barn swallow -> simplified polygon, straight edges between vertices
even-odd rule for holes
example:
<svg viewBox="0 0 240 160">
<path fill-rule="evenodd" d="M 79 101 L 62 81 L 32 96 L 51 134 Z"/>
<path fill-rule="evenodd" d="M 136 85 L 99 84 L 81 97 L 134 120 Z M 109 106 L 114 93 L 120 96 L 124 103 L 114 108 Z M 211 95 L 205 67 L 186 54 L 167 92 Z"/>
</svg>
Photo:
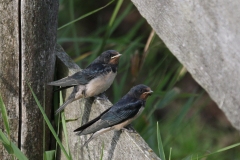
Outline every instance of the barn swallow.
<svg viewBox="0 0 240 160">
<path fill-rule="evenodd" d="M 59 86 L 63 87 L 57 90 L 58 91 L 64 89 L 71 88 L 69 87 L 74 87 L 74 88 L 71 94 L 68 98 L 59 109 L 57 109 L 55 113 L 57 114 L 61 111 L 69 104 L 74 101 L 82 98 L 86 98 L 96 96 L 106 91 L 111 85 L 117 74 L 119 59 L 121 55 L 117 51 L 111 50 L 109 50 L 104 52 L 98 57 L 90 64 L 84 69 L 72 75 L 53 82 L 48 83 L 48 85 Z"/>
<path fill-rule="evenodd" d="M 74 131 L 75 132 L 80 132 L 76 134 L 80 136 L 82 135 L 86 135 L 92 133 L 94 133 L 92 135 L 86 142 L 82 147 L 83 147 L 88 144 L 91 140 L 100 135 L 108 131 L 113 130 L 119 130 L 128 125 L 129 124 L 141 114 L 144 109 L 146 101 L 149 95 L 151 95 L 153 91 L 147 86 L 145 85 L 140 84 L 140 85 L 135 86 L 123 97 L 114 105 L 102 113 L 96 118 L 90 121 Z"/>
</svg>

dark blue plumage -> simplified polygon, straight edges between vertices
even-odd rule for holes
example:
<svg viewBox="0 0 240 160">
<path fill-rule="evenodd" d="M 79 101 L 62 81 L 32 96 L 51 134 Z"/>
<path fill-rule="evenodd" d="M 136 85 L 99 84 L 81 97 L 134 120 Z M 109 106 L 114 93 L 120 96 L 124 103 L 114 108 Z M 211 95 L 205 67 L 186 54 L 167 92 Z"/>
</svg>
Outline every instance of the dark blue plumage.
<svg viewBox="0 0 240 160">
<path fill-rule="evenodd" d="M 116 76 L 118 67 L 119 59 L 121 55 L 117 52 L 113 50 L 109 50 L 104 52 L 91 63 L 87 68 L 80 71 L 72 75 L 56 81 L 48 83 L 48 85 L 60 86 L 63 88 L 56 91 L 69 88 L 71 87 L 75 87 L 74 88 L 72 93 L 64 103 L 56 112 L 56 114 L 60 112 L 62 110 L 70 103 L 76 100 L 84 97 L 85 98 L 96 96 L 102 93 L 108 89 L 111 85 Z"/>
<path fill-rule="evenodd" d="M 86 145 L 90 140 L 103 133 L 110 130 L 115 129 L 119 130 L 120 129 L 131 123 L 134 119 L 140 115 L 144 108 L 146 101 L 147 98 L 152 92 L 150 88 L 144 85 L 139 85 L 134 87 L 128 92 L 128 93 L 115 104 L 96 118 L 90 121 L 84 125 L 73 131 L 76 132 L 81 131 L 77 134 L 80 135 L 84 135 L 92 133 L 94 134 L 91 137 L 85 144 Z"/>
</svg>

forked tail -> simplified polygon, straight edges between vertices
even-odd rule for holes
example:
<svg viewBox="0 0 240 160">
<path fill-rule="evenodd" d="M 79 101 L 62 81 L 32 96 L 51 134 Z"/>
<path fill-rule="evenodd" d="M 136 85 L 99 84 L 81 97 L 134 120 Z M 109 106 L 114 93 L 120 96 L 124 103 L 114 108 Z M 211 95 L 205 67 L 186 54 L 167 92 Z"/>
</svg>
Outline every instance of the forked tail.
<svg viewBox="0 0 240 160">
<path fill-rule="evenodd" d="M 71 97 L 69 97 L 62 105 L 62 106 L 59 107 L 55 112 L 56 115 L 60 112 L 69 104 L 74 100 L 69 98 Z"/>
</svg>

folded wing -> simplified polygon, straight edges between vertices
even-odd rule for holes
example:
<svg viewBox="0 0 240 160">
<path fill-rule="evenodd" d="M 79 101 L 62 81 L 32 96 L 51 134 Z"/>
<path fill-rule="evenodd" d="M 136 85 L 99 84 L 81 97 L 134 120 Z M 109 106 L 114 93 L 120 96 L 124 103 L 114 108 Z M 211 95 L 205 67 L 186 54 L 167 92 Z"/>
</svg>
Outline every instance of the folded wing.
<svg viewBox="0 0 240 160">
<path fill-rule="evenodd" d="M 92 65 L 88 68 L 78 72 L 72 75 L 56 81 L 48 83 L 48 85 L 60 86 L 64 87 L 68 86 L 83 85 L 87 84 L 93 79 L 98 76 L 103 75 L 101 74 L 106 74 L 111 71 L 111 68 L 107 66 L 103 65 L 105 64 L 101 64 L 97 63 L 99 64 L 94 64 Z"/>
<path fill-rule="evenodd" d="M 118 106 L 114 106 L 104 112 L 98 117 L 79 128 L 74 131 L 74 132 L 78 131 L 82 131 L 77 135 L 84 135 L 92 133 L 94 133 L 104 128 L 112 127 L 113 126 L 123 122 L 135 116 L 138 112 L 142 105 L 142 102 L 140 101 L 135 101 L 137 102 L 127 104 L 127 105 L 122 106 L 116 105 Z"/>
</svg>

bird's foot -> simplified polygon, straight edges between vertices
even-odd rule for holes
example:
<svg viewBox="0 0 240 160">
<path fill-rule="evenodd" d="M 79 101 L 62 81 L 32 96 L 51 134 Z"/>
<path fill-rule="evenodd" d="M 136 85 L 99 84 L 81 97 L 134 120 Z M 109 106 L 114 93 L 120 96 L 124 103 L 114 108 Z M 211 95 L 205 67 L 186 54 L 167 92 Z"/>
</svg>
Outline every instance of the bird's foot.
<svg viewBox="0 0 240 160">
<path fill-rule="evenodd" d="M 102 93 L 98 94 L 100 95 L 93 96 L 97 99 L 94 100 L 108 100 L 108 98 L 105 94 L 105 92 Z"/>
<path fill-rule="evenodd" d="M 123 131 L 125 131 L 131 133 L 137 133 L 137 131 L 133 128 L 134 127 L 130 124 L 126 126 L 121 129 Z"/>
</svg>

